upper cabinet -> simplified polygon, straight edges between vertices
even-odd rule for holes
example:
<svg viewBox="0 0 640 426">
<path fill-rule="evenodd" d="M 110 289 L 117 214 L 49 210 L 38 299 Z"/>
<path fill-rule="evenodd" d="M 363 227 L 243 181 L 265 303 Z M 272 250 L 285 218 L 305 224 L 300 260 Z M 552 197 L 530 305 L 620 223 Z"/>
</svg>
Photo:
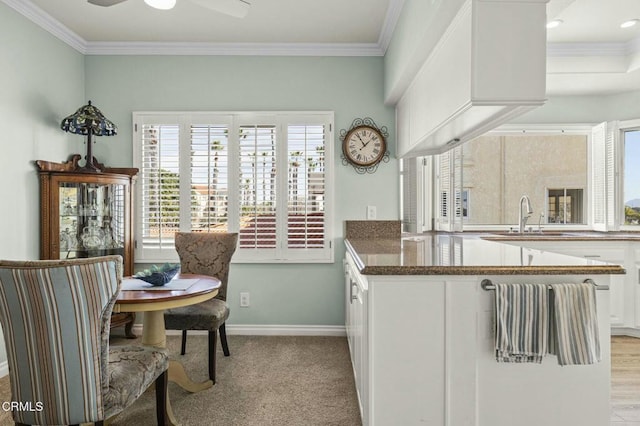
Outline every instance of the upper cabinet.
<svg viewBox="0 0 640 426">
<path fill-rule="evenodd" d="M 544 103 L 546 71 L 546 0 L 515 1 L 497 0 L 468 0 L 461 8 L 429 55 L 396 105 L 398 156 L 402 158 L 441 153 L 455 146 L 472 139 L 521 114 Z"/>
</svg>

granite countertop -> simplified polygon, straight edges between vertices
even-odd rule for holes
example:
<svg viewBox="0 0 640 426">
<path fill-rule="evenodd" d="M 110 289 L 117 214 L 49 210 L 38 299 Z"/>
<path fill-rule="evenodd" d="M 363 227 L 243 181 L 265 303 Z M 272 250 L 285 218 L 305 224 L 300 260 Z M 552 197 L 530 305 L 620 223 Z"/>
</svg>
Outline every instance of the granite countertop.
<svg viewBox="0 0 640 426">
<path fill-rule="evenodd" d="M 427 233 L 413 236 L 380 238 L 371 238 L 349 235 L 345 241 L 347 250 L 353 257 L 360 272 L 365 275 L 542 275 L 581 274 L 624 274 L 625 270 L 622 266 L 605 262 L 510 245 L 494 241 L 488 241 L 475 235 Z"/>
<path fill-rule="evenodd" d="M 526 233 L 522 234 L 516 233 L 501 232 L 469 233 L 469 235 L 474 235 L 486 240 L 497 241 L 640 241 L 640 232 L 607 232 L 585 231 L 568 231 L 564 232 L 548 231 L 544 231 L 541 233 Z"/>
</svg>

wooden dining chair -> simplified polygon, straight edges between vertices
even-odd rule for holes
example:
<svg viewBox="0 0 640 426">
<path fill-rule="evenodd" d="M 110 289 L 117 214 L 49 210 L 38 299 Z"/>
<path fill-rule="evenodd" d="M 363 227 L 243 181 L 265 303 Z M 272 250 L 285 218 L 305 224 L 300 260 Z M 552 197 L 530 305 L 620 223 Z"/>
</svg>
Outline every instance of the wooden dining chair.
<svg viewBox="0 0 640 426">
<path fill-rule="evenodd" d="M 165 425 L 166 411 L 168 356 L 165 350 L 139 346 L 109 346 L 109 334 L 111 315 L 121 284 L 122 259 L 119 255 L 84 259 L 31 261 L 0 261 L 0 320 L 6 344 L 12 395 L 11 400 L 29 404 L 36 409 L 11 411 L 17 425 L 71 425 L 85 423 L 103 424 L 104 420 L 116 415 L 132 404 L 155 381 L 156 405 L 156 417 L 159 425 Z"/>
<path fill-rule="evenodd" d="M 177 233 L 175 237 L 175 245 L 180 259 L 181 273 L 206 275 L 218 278 L 222 283 L 215 298 L 193 305 L 178 308 L 168 309 L 164 314 L 166 330 L 182 330 L 182 336 L 181 355 L 186 353 L 187 330 L 208 330 L 208 357 L 209 377 L 215 385 L 215 359 L 217 335 L 219 330 L 222 349 L 225 356 L 230 356 L 226 335 L 225 322 L 229 316 L 230 311 L 226 302 L 228 278 L 231 259 L 236 249 L 238 233 Z"/>
</svg>

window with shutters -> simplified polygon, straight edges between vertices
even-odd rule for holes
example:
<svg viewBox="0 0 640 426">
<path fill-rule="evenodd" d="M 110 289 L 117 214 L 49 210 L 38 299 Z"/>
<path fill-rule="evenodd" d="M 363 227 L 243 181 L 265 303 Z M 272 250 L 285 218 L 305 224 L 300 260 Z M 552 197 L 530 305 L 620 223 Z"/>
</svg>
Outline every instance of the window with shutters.
<svg viewBox="0 0 640 426">
<path fill-rule="evenodd" d="M 134 113 L 134 163 L 140 170 L 137 188 L 136 259 L 142 262 L 175 260 L 174 237 L 176 232 L 239 232 L 239 242 L 234 261 L 253 262 L 330 262 L 334 260 L 331 244 L 332 202 L 332 174 L 330 158 L 333 144 L 333 113 L 326 112 L 314 113 L 204 113 Z"/>
<path fill-rule="evenodd" d="M 528 222 L 532 230 L 544 224 L 563 229 L 591 229 L 599 231 L 636 230 L 640 222 L 640 118 L 635 120 L 604 122 L 594 126 L 577 125 L 528 125 L 524 129 L 519 125 L 506 125 L 462 145 L 462 156 L 452 150 L 433 157 L 435 170 L 433 183 L 434 221 L 438 230 L 456 230 L 461 215 L 464 230 L 512 230 L 518 222 L 519 200 L 522 195 L 529 195 L 533 210 Z"/>
</svg>

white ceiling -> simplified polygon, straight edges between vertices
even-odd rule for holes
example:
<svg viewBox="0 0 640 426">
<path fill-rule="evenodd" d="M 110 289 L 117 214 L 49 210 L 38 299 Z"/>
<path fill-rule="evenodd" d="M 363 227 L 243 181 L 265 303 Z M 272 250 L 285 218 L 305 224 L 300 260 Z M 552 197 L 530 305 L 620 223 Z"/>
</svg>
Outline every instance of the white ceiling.
<svg viewBox="0 0 640 426">
<path fill-rule="evenodd" d="M 633 27 L 624 29 L 619 27 L 622 22 L 633 19 L 640 19 L 640 0 L 551 0 L 547 5 L 548 20 L 559 19 L 565 21 L 559 27 L 547 30 L 548 50 L 547 73 L 547 95 L 604 94 L 618 93 L 631 90 L 640 90 L 640 68 L 638 64 L 640 49 L 640 24 Z"/>
<path fill-rule="evenodd" d="M 83 0 L 0 0 L 19 11 L 84 53 L 97 54 L 121 53 L 130 54 L 174 53 L 199 54 L 384 55 L 404 0 L 248 0 L 252 6 L 246 18 L 238 19 L 206 9 L 189 0 L 178 0 L 174 10 L 161 11 L 150 8 L 141 0 L 129 0 L 107 8 L 92 5 Z M 562 19 L 564 23 L 560 27 L 548 30 L 548 66 L 547 95 L 578 94 L 608 94 L 640 89 L 640 25 L 623 30 L 619 26 L 623 21 L 640 17 L 640 0 L 550 0 L 547 6 L 548 19 Z"/>
<path fill-rule="evenodd" d="M 293 43 L 377 43 L 390 0 L 248 0 L 251 5 L 248 15 L 240 20 L 205 8 L 189 0 L 179 0 L 173 9 L 166 11 L 154 9 L 146 5 L 143 0 L 130 0 L 108 7 L 95 6 L 84 0 L 32 0 L 32 2 L 89 42 L 107 41 L 112 42 L 134 41 L 179 42 L 190 42 Z"/>
</svg>

